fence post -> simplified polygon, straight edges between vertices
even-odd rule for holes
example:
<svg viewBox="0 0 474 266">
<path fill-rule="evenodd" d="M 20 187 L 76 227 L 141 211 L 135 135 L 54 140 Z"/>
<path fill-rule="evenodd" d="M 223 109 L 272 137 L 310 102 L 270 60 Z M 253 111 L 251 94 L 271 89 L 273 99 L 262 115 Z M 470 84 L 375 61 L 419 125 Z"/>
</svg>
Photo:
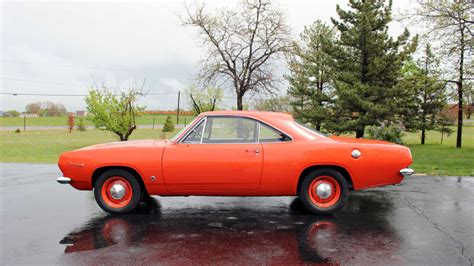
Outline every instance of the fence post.
<svg viewBox="0 0 474 266">
<path fill-rule="evenodd" d="M 177 110 L 177 120 L 176 124 L 179 124 L 179 120 L 180 104 L 180 90 L 178 91 L 178 95 Z"/>
<path fill-rule="evenodd" d="M 153 117 L 153 122 L 152 129 L 154 129 L 155 125 L 155 117 Z"/>
</svg>

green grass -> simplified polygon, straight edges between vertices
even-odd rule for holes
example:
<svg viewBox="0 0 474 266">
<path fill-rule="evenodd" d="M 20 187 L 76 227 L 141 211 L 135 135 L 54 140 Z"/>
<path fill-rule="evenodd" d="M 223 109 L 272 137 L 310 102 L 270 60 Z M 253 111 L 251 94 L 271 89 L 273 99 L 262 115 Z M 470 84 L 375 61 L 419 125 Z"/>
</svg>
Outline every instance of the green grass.
<svg viewBox="0 0 474 266">
<path fill-rule="evenodd" d="M 27 131 L 19 133 L 13 133 L 13 131 L 0 131 L 0 149 L 1 147 L 0 158 L 0 162 L 18 162 L 41 163 L 56 163 L 60 153 L 82 147 L 99 143 L 118 141 L 117 137 L 112 133 L 97 130 L 88 130 L 84 132 L 74 131 L 70 133 L 66 130 L 55 130 Z M 160 139 L 164 137 L 160 130 L 142 129 L 136 129 L 131 136 L 130 140 L 145 139 Z M 166 139 L 174 135 L 178 130 L 172 133 L 166 133 Z"/>
<path fill-rule="evenodd" d="M 0 162 L 56 163 L 58 156 L 61 152 L 75 149 L 94 144 L 108 142 L 117 140 L 114 134 L 97 130 L 88 130 L 84 132 L 74 131 L 70 133 L 66 130 L 46 130 L 38 131 L 28 130 L 18 134 L 11 131 L 0 131 Z M 404 144 L 410 147 L 414 158 L 414 162 L 412 166 L 418 173 L 424 173 L 432 175 L 467 175 L 474 176 L 474 123 L 465 124 L 463 131 L 463 149 L 455 149 L 455 132 L 450 136 L 445 138 L 442 145 L 440 143 L 440 133 L 432 131 L 427 133 L 427 145 L 420 145 L 420 133 L 406 133 L 404 137 Z M 164 137 L 160 130 L 142 129 L 138 129 L 131 135 L 131 140 L 138 139 L 159 139 Z M 175 134 L 173 133 L 167 133 L 166 138 Z"/>
<path fill-rule="evenodd" d="M 26 117 L 26 126 L 68 126 L 68 116 L 62 116 L 60 117 Z M 153 125 L 153 120 L 155 117 L 155 125 L 163 125 L 168 115 L 144 115 L 137 118 L 137 125 Z M 0 117 L 0 126 L 18 127 L 22 128 L 24 122 L 22 117 Z M 180 124 L 188 123 L 194 119 L 194 116 L 186 116 L 180 115 Z M 84 117 L 84 122 L 86 126 L 92 126 L 91 122 Z M 173 123 L 176 123 L 176 115 L 171 115 Z M 75 122 L 78 123 L 79 120 L 76 116 Z"/>
<path fill-rule="evenodd" d="M 440 144 L 441 134 L 435 131 L 429 131 L 427 134 L 426 145 L 420 145 L 420 133 L 405 133 L 404 139 L 404 144 L 410 147 L 414 160 L 412 167 L 419 173 L 424 173 L 432 175 L 455 175 L 474 176 L 474 123 L 466 123 L 463 128 L 463 148 L 459 149 L 455 148 L 456 138 L 456 131 L 448 137 L 445 136 L 442 145 Z"/>
</svg>

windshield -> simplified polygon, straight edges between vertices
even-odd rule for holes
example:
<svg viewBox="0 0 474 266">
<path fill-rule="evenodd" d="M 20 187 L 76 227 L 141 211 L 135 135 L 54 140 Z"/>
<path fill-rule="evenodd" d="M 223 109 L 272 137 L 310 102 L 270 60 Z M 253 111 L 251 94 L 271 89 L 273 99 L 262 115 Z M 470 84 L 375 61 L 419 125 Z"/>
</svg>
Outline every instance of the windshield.
<svg viewBox="0 0 474 266">
<path fill-rule="evenodd" d="M 195 118 L 188 124 L 179 131 L 179 132 L 169 139 L 172 143 L 173 142 L 184 132 L 192 125 L 195 123 L 196 119 L 198 119 L 198 117 Z"/>
</svg>

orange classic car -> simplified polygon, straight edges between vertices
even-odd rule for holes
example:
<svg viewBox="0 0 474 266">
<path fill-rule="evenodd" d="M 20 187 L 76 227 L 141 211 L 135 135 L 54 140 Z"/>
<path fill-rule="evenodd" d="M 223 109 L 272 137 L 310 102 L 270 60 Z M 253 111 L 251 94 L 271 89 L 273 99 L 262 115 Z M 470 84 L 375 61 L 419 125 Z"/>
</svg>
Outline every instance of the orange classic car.
<svg viewBox="0 0 474 266">
<path fill-rule="evenodd" d="M 56 180 L 62 184 L 69 184 L 80 190 L 93 190 L 98 206 L 110 213 L 127 213 L 136 209 L 140 202 L 150 195 L 171 196 L 299 196 L 306 207 L 315 214 L 329 214 L 341 209 L 347 201 L 349 191 L 400 183 L 404 177 L 415 172 L 409 168 L 412 158 L 409 148 L 388 142 L 331 136 L 327 136 L 296 122 L 290 114 L 271 112 L 239 111 L 204 112 L 174 137 L 168 140 L 145 140 L 109 143 L 90 146 L 61 154 L 58 165 L 64 175 Z"/>
</svg>

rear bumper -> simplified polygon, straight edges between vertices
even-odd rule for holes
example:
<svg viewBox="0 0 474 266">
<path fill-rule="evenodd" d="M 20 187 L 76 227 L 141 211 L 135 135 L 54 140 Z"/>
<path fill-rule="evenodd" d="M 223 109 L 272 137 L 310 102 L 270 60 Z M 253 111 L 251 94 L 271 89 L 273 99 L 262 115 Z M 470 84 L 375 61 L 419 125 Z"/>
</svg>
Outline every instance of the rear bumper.
<svg viewBox="0 0 474 266">
<path fill-rule="evenodd" d="M 71 182 L 71 178 L 65 177 L 61 176 L 63 177 L 56 178 L 58 179 L 56 181 L 61 184 L 69 184 Z"/>
<path fill-rule="evenodd" d="M 405 176 L 411 176 L 415 171 L 413 169 L 409 168 L 404 168 L 399 171 L 401 175 L 402 174 L 405 178 Z"/>
</svg>

